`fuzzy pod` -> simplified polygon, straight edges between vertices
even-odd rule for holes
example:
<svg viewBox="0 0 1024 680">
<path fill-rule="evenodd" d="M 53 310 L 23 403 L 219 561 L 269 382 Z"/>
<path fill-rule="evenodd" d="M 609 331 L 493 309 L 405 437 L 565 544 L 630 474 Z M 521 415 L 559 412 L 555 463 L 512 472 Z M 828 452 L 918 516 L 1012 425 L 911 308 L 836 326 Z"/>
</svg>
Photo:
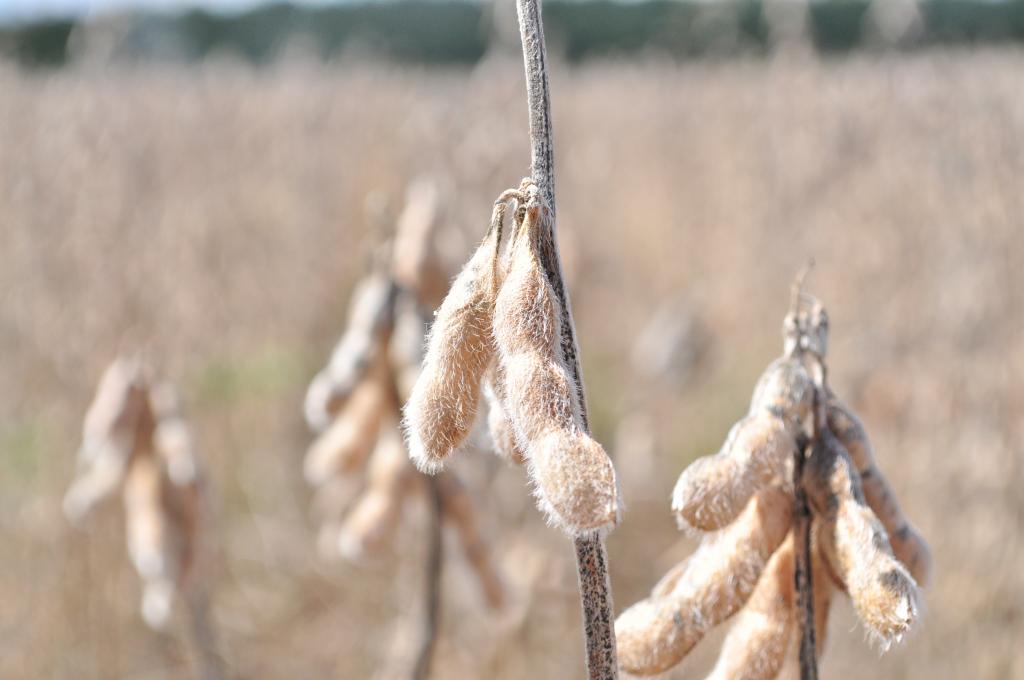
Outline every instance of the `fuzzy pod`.
<svg viewBox="0 0 1024 680">
<path fill-rule="evenodd" d="M 84 418 L 81 445 L 77 454 L 77 476 L 63 499 L 63 510 L 69 520 L 76 523 L 82 520 L 95 505 L 111 495 L 124 483 L 130 463 L 139 442 L 148 441 L 154 426 L 153 416 L 148 403 L 145 369 L 141 361 L 134 358 L 119 357 L 104 370 L 95 395 Z"/>
<path fill-rule="evenodd" d="M 754 591 L 735 621 L 724 642 L 717 662 L 707 680 L 773 680 L 782 669 L 796 623 L 794 608 L 794 559 L 792 533 L 772 556 Z"/>
<path fill-rule="evenodd" d="M 382 357 L 378 357 L 374 369 L 365 375 L 353 392 L 345 407 L 338 415 L 331 426 L 311 444 L 304 459 L 303 470 L 306 481 L 313 486 L 320 486 L 335 475 L 350 475 L 361 469 L 373 449 L 385 415 L 393 408 L 393 400 L 387 385 L 388 373 Z"/>
<path fill-rule="evenodd" d="M 525 452 L 538 504 L 551 523 L 572 535 L 610 529 L 617 523 L 620 511 L 616 475 L 606 451 L 584 430 L 578 393 L 562 353 L 561 307 L 540 263 L 537 252 L 541 229 L 550 229 L 549 214 L 536 187 L 529 183 L 521 222 L 510 247 L 508 267 L 495 307 L 494 330 L 505 394 L 504 403 L 521 450 Z"/>
<path fill-rule="evenodd" d="M 762 410 L 766 410 L 785 421 L 792 428 L 797 429 L 809 416 L 813 406 L 814 384 L 802 362 L 794 357 L 781 357 L 772 362 L 758 380 L 751 400 L 750 413 L 755 414 Z"/>
<path fill-rule="evenodd" d="M 398 395 L 402 403 L 406 402 L 420 374 L 424 351 L 424 341 L 428 328 L 428 323 L 425 314 L 412 297 L 402 294 L 396 299 L 394 327 L 388 347 L 388 358 L 393 372 Z"/>
<path fill-rule="evenodd" d="M 518 465 L 526 465 L 526 457 L 519 445 L 511 422 L 505 408 L 497 394 L 500 388 L 494 387 L 497 379 L 493 371 L 483 383 L 483 394 L 488 406 L 488 431 L 495 453 L 505 460 Z"/>
<path fill-rule="evenodd" d="M 504 585 L 491 559 L 490 550 L 485 537 L 480 528 L 471 496 L 462 483 L 452 472 L 446 470 L 438 476 L 437 481 L 444 521 L 454 528 L 467 561 L 474 572 L 489 607 L 495 610 L 502 609 L 505 601 L 505 590 Z"/>
<path fill-rule="evenodd" d="M 901 562 L 895 558 L 883 525 L 866 504 L 860 486 L 860 478 L 845 449 L 829 429 L 824 429 L 816 443 L 812 454 L 805 465 L 804 482 L 812 508 L 823 524 L 817 533 L 821 548 L 832 574 L 841 582 L 852 599 L 856 612 L 868 631 L 886 648 L 900 640 L 917 619 L 919 594 L 917 584 Z"/>
<path fill-rule="evenodd" d="M 635 604 L 620 615 L 615 624 L 619 661 L 624 670 L 635 675 L 654 675 L 666 671 L 679 663 L 708 631 L 736 613 L 748 600 L 769 561 L 790 530 L 792 495 L 777 486 L 757 493 L 737 520 L 721 532 L 708 536 L 697 551 L 686 562 L 686 568 L 667 583 L 663 581 L 655 589 L 657 595 Z"/>
<path fill-rule="evenodd" d="M 352 561 L 359 561 L 380 553 L 390 542 L 400 521 L 405 500 L 419 479 L 405 452 L 397 432 L 389 428 L 381 435 L 371 457 L 367 475 L 367 487 L 345 519 L 338 534 L 338 549 L 341 555 Z"/>
<path fill-rule="evenodd" d="M 409 186 L 405 207 L 397 222 L 392 259 L 392 274 L 396 281 L 415 296 L 420 304 L 431 309 L 440 304 L 448 289 L 448 276 L 432 243 L 438 226 L 438 211 L 439 193 L 436 186 L 428 181 L 418 181 Z"/>
<path fill-rule="evenodd" d="M 309 427 L 317 433 L 326 429 L 340 411 L 384 349 L 390 336 L 393 320 L 393 310 L 398 288 L 388 276 L 374 272 L 359 282 L 353 292 L 345 333 L 333 350 L 328 365 L 315 376 L 306 393 L 304 403 L 304 415 Z"/>
<path fill-rule="evenodd" d="M 833 578 L 821 545 L 820 531 L 824 523 L 819 520 L 812 520 L 811 536 L 812 540 L 811 555 L 812 591 L 815 625 L 815 642 L 816 658 L 821 659 L 827 641 L 828 623 L 832 599 L 835 589 Z"/>
<path fill-rule="evenodd" d="M 497 282 L 496 277 L 501 216 L 505 210 L 502 204 L 495 207 L 495 218 L 485 239 L 457 277 L 437 312 L 429 335 L 423 367 L 404 410 L 404 427 L 409 454 L 419 469 L 430 474 L 439 471 L 446 458 L 465 440 L 476 420 L 482 378 L 494 355 L 494 343 L 492 329 Z"/>
<path fill-rule="evenodd" d="M 180 570 L 180 536 L 176 536 L 168 514 L 163 506 L 166 480 L 162 477 L 159 462 L 154 456 L 144 455 L 133 461 L 126 478 L 123 493 L 128 551 L 134 566 L 145 586 L 141 611 L 144 619 L 151 628 L 159 630 L 166 626 L 171 612 L 172 600 Z"/>
<path fill-rule="evenodd" d="M 153 448 L 163 462 L 171 482 L 179 488 L 199 483 L 201 474 L 200 463 L 191 431 L 183 415 L 179 395 L 170 383 L 158 383 L 149 390 L 149 400 L 156 422 L 153 434 Z"/>
<path fill-rule="evenodd" d="M 932 560 L 929 548 L 923 537 L 908 521 L 902 511 L 893 489 L 876 464 L 873 449 L 864 426 L 855 413 L 833 397 L 828 400 L 827 415 L 829 427 L 846 449 L 855 468 L 860 475 L 865 500 L 885 527 L 895 555 L 909 571 L 919 585 L 926 586 L 930 580 Z"/>
<path fill-rule="evenodd" d="M 687 467 L 680 476 L 673 491 L 672 508 L 681 527 L 702 531 L 714 531 L 728 525 L 742 510 L 750 499 L 758 490 L 779 480 L 790 462 L 796 449 L 796 440 L 793 432 L 783 419 L 762 410 L 746 417 L 733 426 L 721 451 L 714 455 L 700 458 Z"/>
</svg>

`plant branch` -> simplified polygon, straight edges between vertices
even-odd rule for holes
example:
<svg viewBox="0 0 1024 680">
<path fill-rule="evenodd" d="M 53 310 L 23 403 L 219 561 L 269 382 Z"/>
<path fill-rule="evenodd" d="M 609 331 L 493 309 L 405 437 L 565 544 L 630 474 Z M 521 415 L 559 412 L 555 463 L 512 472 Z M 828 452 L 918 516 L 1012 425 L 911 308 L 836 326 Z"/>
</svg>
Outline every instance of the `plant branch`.
<svg viewBox="0 0 1024 680">
<path fill-rule="evenodd" d="M 413 680 L 425 680 L 429 677 L 431 664 L 439 627 L 440 612 L 441 578 L 443 555 L 443 535 L 442 496 L 437 477 L 423 475 L 428 487 L 428 497 L 431 507 L 432 522 L 425 574 L 425 605 L 423 615 L 423 630 L 421 644 L 412 676 Z"/>
<path fill-rule="evenodd" d="M 556 212 L 552 129 L 547 61 L 541 15 L 540 0 L 517 0 L 517 11 L 524 55 L 531 144 L 531 175 L 545 199 L 551 214 L 551 231 L 540 235 L 540 262 L 561 306 L 562 322 L 561 349 L 576 389 L 584 428 L 589 429 L 585 393 L 569 296 L 564 284 L 555 235 Z M 578 537 L 574 540 L 586 643 L 588 675 L 591 680 L 614 680 L 617 676 L 617 661 L 611 588 L 608 570 L 608 561 L 602 537 L 597 533 Z"/>
<path fill-rule="evenodd" d="M 811 558 L 811 515 L 806 492 L 802 480 L 805 459 L 820 445 L 820 439 L 816 436 L 808 443 L 798 446 L 794 456 L 794 519 L 793 523 L 795 558 L 794 574 L 799 628 L 800 633 L 798 654 L 801 680 L 817 680 L 815 628 Z"/>
</svg>

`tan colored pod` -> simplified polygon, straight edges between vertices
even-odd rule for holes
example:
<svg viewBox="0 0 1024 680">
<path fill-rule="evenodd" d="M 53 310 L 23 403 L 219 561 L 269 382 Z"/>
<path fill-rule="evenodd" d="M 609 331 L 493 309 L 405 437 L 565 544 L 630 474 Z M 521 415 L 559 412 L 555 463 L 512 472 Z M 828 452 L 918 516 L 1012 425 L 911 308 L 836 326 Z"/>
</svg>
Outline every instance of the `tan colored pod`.
<svg viewBox="0 0 1024 680">
<path fill-rule="evenodd" d="M 178 394 L 171 384 L 165 382 L 154 385 L 149 391 L 149 399 L 156 421 L 153 437 L 154 448 L 163 461 L 170 479 L 175 486 L 184 487 L 199 483 L 200 475 L 200 465 L 191 431 L 183 415 Z"/>
<path fill-rule="evenodd" d="M 790 427 L 798 429 L 810 414 L 813 406 L 814 386 L 811 378 L 800 360 L 793 357 L 781 357 L 772 362 L 759 379 L 753 394 L 750 409 L 751 415 L 765 409 L 778 417 L 783 418 Z"/>
<path fill-rule="evenodd" d="M 697 551 L 686 562 L 686 569 L 668 583 L 663 581 L 654 589 L 658 596 L 641 601 L 621 614 L 616 622 L 616 635 L 620 665 L 625 671 L 638 675 L 654 675 L 665 671 L 679 663 L 709 630 L 737 612 L 747 601 L 772 555 L 789 533 L 792 499 L 789 493 L 778 487 L 771 487 L 757 494 L 737 520 L 721 532 L 708 536 Z"/>
<path fill-rule="evenodd" d="M 679 582 L 686 574 L 690 566 L 690 561 L 692 557 L 685 559 L 678 563 L 666 572 L 651 590 L 650 598 L 657 599 L 665 597 L 671 593 Z"/>
<path fill-rule="evenodd" d="M 397 295 L 397 287 L 387 275 L 377 272 L 366 277 L 356 285 L 350 305 L 346 331 L 332 352 L 328 365 L 315 376 L 305 395 L 304 414 L 308 425 L 314 431 L 322 431 L 330 425 L 362 380 L 366 372 L 375 364 L 379 354 L 383 353 L 391 332 L 394 303 Z"/>
<path fill-rule="evenodd" d="M 511 422 L 493 384 L 495 377 L 492 372 L 483 384 L 483 392 L 484 398 L 488 405 L 488 430 L 495 453 L 504 459 L 517 465 L 525 465 L 526 457 L 519 445 Z"/>
<path fill-rule="evenodd" d="M 489 607 L 496 610 L 503 607 L 505 600 L 505 590 L 504 585 L 491 559 L 489 546 L 479 526 L 471 497 L 465 486 L 448 469 L 437 477 L 438 488 L 441 498 L 443 517 L 456 531 L 464 554 L 475 574 Z"/>
<path fill-rule="evenodd" d="M 783 474 L 796 449 L 796 438 L 784 420 L 764 411 L 746 416 L 732 428 L 721 451 L 717 454 L 700 458 L 687 467 L 680 476 L 673 491 L 672 510 L 681 526 L 704 531 L 714 531 L 727 525 L 739 514 L 753 495 L 760 489 L 779 480 Z"/>
<path fill-rule="evenodd" d="M 63 511 L 71 522 L 80 522 L 95 505 L 115 492 L 125 480 L 130 462 L 139 441 L 148 441 L 154 425 L 147 398 L 145 370 L 141 361 L 135 358 L 118 357 L 105 369 L 93 400 L 88 409 L 83 423 L 82 442 L 77 454 L 77 476 L 63 499 Z"/>
<path fill-rule="evenodd" d="M 717 662 L 707 680 L 773 680 L 782 669 L 795 626 L 794 595 L 794 561 L 792 533 L 773 555 L 750 598 L 737 617 L 724 642 Z"/>
<path fill-rule="evenodd" d="M 561 307 L 539 261 L 537 251 L 541 229 L 550 229 L 550 217 L 536 186 L 528 182 L 524 186 L 525 204 L 518 213 L 519 225 L 510 247 L 508 268 L 495 306 L 494 331 L 505 393 L 504 402 L 520 448 L 525 454 L 538 505 L 552 524 L 573 535 L 609 529 L 617 523 L 620 509 L 615 471 L 605 451 L 585 430 L 581 421 L 579 396 L 562 354 Z"/>
<path fill-rule="evenodd" d="M 496 275 L 501 217 L 505 207 L 497 204 L 491 228 L 483 242 L 455 280 L 447 296 L 437 312 L 429 335 L 424 363 L 404 411 L 404 428 L 410 457 L 421 471 L 432 473 L 440 469 L 446 459 L 466 438 L 475 423 L 482 378 L 494 355 L 494 343 L 492 329 L 497 282 Z"/>
<path fill-rule="evenodd" d="M 438 226 L 438 212 L 439 193 L 436 185 L 428 180 L 421 180 L 411 184 L 407 193 L 405 207 L 397 223 L 392 262 L 392 273 L 396 281 L 415 296 L 421 305 L 433 309 L 441 303 L 448 289 L 448 277 L 433 246 L 433 238 Z"/>
<path fill-rule="evenodd" d="M 378 356 L 375 360 L 376 366 L 361 380 L 343 409 L 331 426 L 312 443 L 305 456 L 303 470 L 306 481 L 313 486 L 320 486 L 335 475 L 349 475 L 361 469 L 372 450 L 379 433 L 382 420 L 393 402 L 387 383 L 387 371 L 383 363 L 384 357 Z"/>
<path fill-rule="evenodd" d="M 126 477 L 123 494 L 125 510 L 127 546 L 132 562 L 144 585 L 141 612 L 144 619 L 151 628 L 159 630 L 165 628 L 170 618 L 176 586 L 181 576 L 181 559 L 186 537 L 179 533 L 181 527 L 175 527 L 164 503 L 168 492 L 165 487 L 169 482 L 163 477 L 158 459 L 151 455 L 141 455 L 134 460 Z"/>
<path fill-rule="evenodd" d="M 830 428 L 847 450 L 854 466 L 860 474 L 865 500 L 881 521 L 886 530 L 895 555 L 907 568 L 919 585 L 926 586 L 930 580 L 932 559 L 929 548 L 923 537 L 909 522 L 904 515 L 894 492 L 885 477 L 876 465 L 872 447 L 865 428 L 855 413 L 833 396 L 828 403 L 828 423 Z"/>
<path fill-rule="evenodd" d="M 338 538 L 338 548 L 341 555 L 353 561 L 359 561 L 380 553 L 390 542 L 400 521 L 405 500 L 417 481 L 416 471 L 406 456 L 397 432 L 389 428 L 383 431 L 371 458 L 367 478 L 367 487 L 343 522 Z"/>
<path fill-rule="evenodd" d="M 832 572 L 844 585 L 853 602 L 855 610 L 867 629 L 886 647 L 899 640 L 917 619 L 919 593 L 915 581 L 903 565 L 894 557 L 884 527 L 864 501 L 859 478 L 845 449 L 829 429 L 825 429 L 806 464 L 804 481 L 812 507 L 822 523 L 818 533 L 822 553 L 826 558 Z"/>
<path fill-rule="evenodd" d="M 720 529 L 734 519 L 754 493 L 782 477 L 796 450 L 796 439 L 813 403 L 813 383 L 802 363 L 796 358 L 784 357 L 773 361 L 760 377 L 753 394 L 749 413 L 730 430 L 725 443 L 718 454 L 698 459 L 682 473 L 674 489 L 672 507 L 681 526 L 704 531 Z"/>
<path fill-rule="evenodd" d="M 815 519 L 812 524 L 811 533 L 812 540 L 811 555 L 812 581 L 813 590 L 812 595 L 814 608 L 816 655 L 820 660 L 827 642 L 828 622 L 831 607 L 831 603 L 835 588 L 833 578 L 829 568 L 827 559 L 823 553 L 819 533 L 823 524 L 820 520 Z"/>
<path fill-rule="evenodd" d="M 388 357 L 395 380 L 395 384 L 401 404 L 406 402 L 420 374 L 424 353 L 424 340 L 429 325 L 424 312 L 411 297 L 401 294 L 396 301 L 394 327 L 388 346 Z"/>
</svg>

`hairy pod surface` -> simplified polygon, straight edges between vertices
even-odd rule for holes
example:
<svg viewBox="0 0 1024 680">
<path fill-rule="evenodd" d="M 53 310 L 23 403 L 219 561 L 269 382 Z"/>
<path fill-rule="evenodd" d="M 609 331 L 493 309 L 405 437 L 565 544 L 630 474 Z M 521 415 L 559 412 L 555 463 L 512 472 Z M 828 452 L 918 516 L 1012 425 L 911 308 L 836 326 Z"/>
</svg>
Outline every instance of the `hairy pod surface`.
<svg viewBox="0 0 1024 680">
<path fill-rule="evenodd" d="M 561 306 L 539 261 L 537 250 L 540 229 L 550 229 L 549 216 L 535 186 L 529 184 L 527 205 L 511 246 L 508 269 L 495 305 L 494 330 L 507 409 L 520 449 L 525 452 L 538 504 L 551 523 L 572 535 L 612 528 L 617 523 L 620 510 L 617 483 L 613 466 L 604 449 L 587 434 L 583 426 L 578 393 L 562 353 Z"/>
<path fill-rule="evenodd" d="M 853 602 L 855 610 L 867 629 L 878 639 L 884 648 L 899 640 L 916 620 L 918 609 L 918 588 L 908 571 L 894 556 L 884 527 L 864 501 L 859 476 L 843 446 L 829 429 L 824 429 L 805 468 L 804 482 L 810 503 L 822 522 L 818 535 L 822 552 L 835 576 L 843 583 Z"/>
<path fill-rule="evenodd" d="M 833 397 L 827 404 L 828 426 L 846 449 L 855 468 L 860 475 L 865 500 L 886 529 L 894 554 L 909 571 L 919 585 L 926 586 L 930 580 L 932 559 L 928 545 L 922 536 L 909 522 L 902 511 L 893 489 L 876 465 L 873 449 L 864 426 L 854 412 Z"/>
<path fill-rule="evenodd" d="M 407 295 L 400 295 L 396 301 L 394 329 L 391 335 L 388 347 L 388 357 L 395 381 L 399 397 L 403 403 L 407 400 L 420 374 L 424 353 L 424 340 L 428 327 L 427 319 L 413 298 Z"/>
<path fill-rule="evenodd" d="M 341 555 L 352 561 L 359 561 L 380 553 L 390 542 L 400 521 L 405 499 L 417 480 L 414 469 L 406 456 L 398 433 L 388 428 L 380 437 L 373 452 L 367 474 L 367 487 L 343 522 L 338 538 L 338 549 Z"/>
<path fill-rule="evenodd" d="M 396 281 L 415 295 L 420 304 L 431 309 L 441 303 L 447 291 L 448 277 L 433 246 L 432 239 L 437 229 L 439 193 L 435 185 L 426 181 L 417 181 L 409 187 L 405 207 L 398 220 L 392 258 L 392 273 Z"/>
<path fill-rule="evenodd" d="M 657 595 L 635 604 L 620 615 L 616 622 L 616 633 L 620 663 L 625 671 L 638 675 L 654 675 L 665 671 L 679 663 L 709 630 L 731 616 L 743 606 L 756 586 L 767 563 L 789 532 L 792 501 L 790 493 L 773 486 L 757 494 L 737 520 L 719 533 L 708 536 L 697 551 L 686 562 L 686 568 L 667 582 L 663 581 L 654 589 Z"/>
<path fill-rule="evenodd" d="M 827 640 L 829 615 L 831 610 L 832 597 L 835 590 L 833 583 L 833 578 L 821 545 L 820 531 L 823 524 L 821 520 L 816 519 L 812 521 L 811 536 L 812 541 L 811 562 L 815 627 L 815 635 L 816 655 L 819 660 L 823 653 Z"/>
<path fill-rule="evenodd" d="M 714 455 L 700 458 L 687 467 L 680 476 L 673 491 L 672 510 L 681 526 L 702 531 L 718 530 L 730 523 L 742 510 L 753 495 L 760 489 L 778 480 L 791 460 L 796 447 L 796 438 L 784 420 L 765 411 L 761 411 L 747 416 L 732 427 L 721 451 Z"/>
<path fill-rule="evenodd" d="M 496 283 L 495 276 L 499 229 L 493 228 L 453 283 L 451 289 L 437 312 L 427 343 L 427 350 L 422 370 L 414 386 L 405 410 L 404 428 L 410 457 L 423 472 L 432 473 L 440 469 L 447 457 L 466 439 L 476 419 L 482 377 L 494 355 L 493 320 Z"/>
<path fill-rule="evenodd" d="M 328 365 L 314 377 L 305 395 L 304 414 L 310 429 L 319 432 L 328 427 L 371 367 L 384 350 L 391 332 L 393 308 L 398 287 L 385 275 L 375 272 L 358 283 L 354 291 L 345 333 L 332 352 Z"/>
<path fill-rule="evenodd" d="M 782 357 L 773 361 L 760 377 L 755 387 L 749 412 L 754 414 L 763 409 L 785 420 L 790 427 L 796 428 L 810 415 L 813 404 L 814 386 L 811 378 L 803 364 L 799 359 L 792 357 Z"/>
<path fill-rule="evenodd" d="M 777 676 L 784 663 L 795 622 L 794 601 L 794 561 L 792 533 L 772 556 L 754 591 L 735 621 L 723 644 L 718 660 L 707 680 L 771 680 Z"/>
<path fill-rule="evenodd" d="M 488 405 L 488 430 L 495 453 L 504 459 L 517 465 L 526 465 L 526 457 L 517 441 L 514 429 L 503 404 L 497 393 L 497 389 L 494 384 L 497 379 L 493 369 L 483 385 L 484 398 Z"/>
<path fill-rule="evenodd" d="M 178 582 L 182 576 L 184 552 L 191 547 L 188 543 L 189 536 L 185 535 L 167 506 L 169 481 L 164 475 L 159 460 L 153 455 L 142 455 L 134 460 L 126 477 L 123 493 L 126 527 L 126 541 L 132 562 L 144 585 L 141 613 L 148 626 L 157 630 L 163 629 L 168 623 Z"/>
<path fill-rule="evenodd" d="M 387 385 L 388 373 L 382 355 L 375 359 L 376 366 L 368 373 L 364 375 L 348 401 L 331 426 L 318 437 L 310 446 L 305 457 L 303 470 L 306 481 L 313 486 L 320 486 L 336 475 L 350 475 L 361 469 L 372 451 L 380 429 L 382 420 L 393 404 Z"/>
</svg>

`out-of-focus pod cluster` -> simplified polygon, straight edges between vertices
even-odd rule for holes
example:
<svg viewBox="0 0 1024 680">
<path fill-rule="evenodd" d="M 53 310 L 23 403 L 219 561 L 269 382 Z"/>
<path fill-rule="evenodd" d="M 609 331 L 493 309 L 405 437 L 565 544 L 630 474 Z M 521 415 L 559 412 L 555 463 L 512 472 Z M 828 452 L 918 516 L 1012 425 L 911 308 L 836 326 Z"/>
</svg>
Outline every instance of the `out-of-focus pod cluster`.
<svg viewBox="0 0 1024 680">
<path fill-rule="evenodd" d="M 919 609 L 919 585 L 928 582 L 931 561 L 927 545 L 902 514 L 892 490 L 876 466 L 865 429 L 852 411 L 838 400 L 826 384 L 827 314 L 818 301 L 798 292 L 784 323 L 785 352 L 765 370 L 756 386 L 748 414 L 731 429 L 720 452 L 697 460 L 682 472 L 673 493 L 672 508 L 681 527 L 703 536 L 698 550 L 671 571 L 654 587 L 650 596 L 622 612 L 615 624 L 621 668 L 634 675 L 655 675 L 678 664 L 710 629 L 737 615 L 710 678 L 767 679 L 777 677 L 801 627 L 795 588 L 794 457 L 807 451 L 801 482 L 808 498 L 811 517 L 810 575 L 813 586 L 815 654 L 820 656 L 825 641 L 830 599 L 836 591 L 848 594 L 867 632 L 885 648 L 902 637 L 916 621 Z"/>
<path fill-rule="evenodd" d="M 203 535 L 209 528 L 203 476 L 191 434 L 183 417 L 177 393 L 169 383 L 154 380 L 151 370 L 137 357 L 119 357 L 106 368 L 84 422 L 82 444 L 77 456 L 79 470 L 63 500 L 64 512 L 73 523 L 81 523 L 99 503 L 120 489 L 123 497 L 128 549 L 133 563 L 144 585 L 141 610 L 145 622 L 154 629 L 164 628 L 170 619 L 176 592 L 184 597 L 194 618 L 205 606 L 209 556 L 207 538 Z"/>
<path fill-rule="evenodd" d="M 430 310 L 440 303 L 448 288 L 446 269 L 435 246 L 437 230 L 436 191 L 428 184 L 413 184 L 393 241 L 377 251 L 369 273 L 358 283 L 351 298 L 347 326 L 326 367 L 315 376 L 307 392 L 304 409 L 308 425 L 319 434 L 304 456 L 304 477 L 316 490 L 313 506 L 320 519 L 319 545 L 322 553 L 362 561 L 377 555 L 391 544 L 408 501 L 425 490 L 429 479 L 415 468 L 405 450 L 399 428 L 400 410 L 419 374 Z M 448 470 L 433 481 L 443 522 L 454 529 L 489 607 L 501 608 L 506 596 L 469 492 L 453 471 Z"/>
<path fill-rule="evenodd" d="M 422 370 L 405 409 L 404 425 L 410 454 L 420 470 L 436 473 L 463 443 L 476 422 L 481 394 L 488 404 L 488 426 L 498 454 L 527 467 L 538 505 L 551 523 L 572 536 L 613 528 L 620 515 L 620 500 L 615 471 L 604 449 L 588 434 L 581 404 L 583 396 L 567 360 L 568 337 L 563 328 L 568 315 L 562 304 L 564 291 L 556 291 L 541 261 L 556 261 L 552 216 L 536 184 L 525 178 L 518 189 L 506 191 L 496 200 L 488 234 L 454 282 L 437 313 L 429 338 Z M 505 237 L 505 216 L 512 206 L 512 232 Z"/>
</svg>

